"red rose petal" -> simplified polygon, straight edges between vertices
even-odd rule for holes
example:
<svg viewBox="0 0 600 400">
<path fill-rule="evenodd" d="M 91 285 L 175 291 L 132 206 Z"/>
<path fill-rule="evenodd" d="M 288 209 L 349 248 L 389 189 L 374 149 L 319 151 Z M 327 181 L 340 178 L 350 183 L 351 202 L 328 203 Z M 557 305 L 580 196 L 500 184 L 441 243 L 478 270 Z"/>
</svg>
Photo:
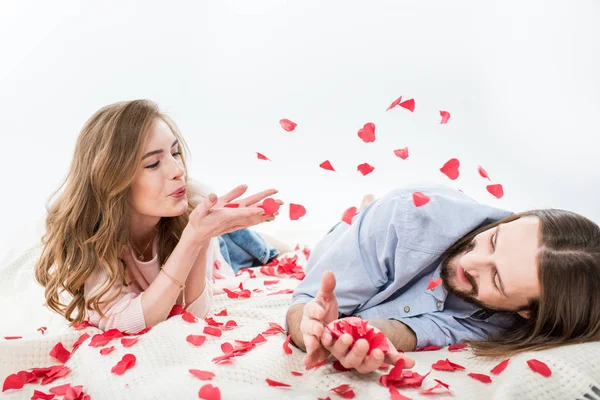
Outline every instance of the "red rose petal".
<svg viewBox="0 0 600 400">
<path fill-rule="evenodd" d="M 458 343 L 460 344 L 453 344 L 449 346 L 448 347 L 448 351 L 453 352 L 461 351 L 462 350 L 467 348 L 467 345 L 463 343 Z"/>
<path fill-rule="evenodd" d="M 206 338 L 205 336 L 201 335 L 188 335 L 185 340 L 195 346 L 200 346 L 205 342 Z"/>
<path fill-rule="evenodd" d="M 339 360 L 335 360 L 332 365 L 334 369 L 340 372 L 346 372 L 351 370 L 351 369 L 344 367 Z"/>
<path fill-rule="evenodd" d="M 74 323 L 72 326 L 73 328 L 77 330 L 81 330 L 87 327 L 94 326 L 88 321 L 90 320 L 85 320 L 80 323 Z"/>
<path fill-rule="evenodd" d="M 363 164 L 358 165 L 357 170 L 364 176 L 365 176 L 369 174 L 374 171 L 374 167 L 373 167 L 367 163 L 363 163 Z"/>
<path fill-rule="evenodd" d="M 399 393 L 398 389 L 396 387 L 392 386 L 389 387 L 389 391 L 391 398 L 391 400 L 411 400 L 411 399 Z"/>
<path fill-rule="evenodd" d="M 224 354 L 229 354 L 233 352 L 234 350 L 234 348 L 232 344 L 228 342 L 225 342 L 221 344 L 221 349 Z"/>
<path fill-rule="evenodd" d="M 270 159 L 264 155 L 258 152 L 256 152 L 257 158 L 261 160 L 269 160 L 270 162 Z"/>
<path fill-rule="evenodd" d="M 490 193 L 499 199 L 503 197 L 504 194 L 502 185 L 500 184 L 494 184 L 490 185 L 487 185 L 486 188 L 488 191 Z"/>
<path fill-rule="evenodd" d="M 329 361 L 326 359 L 321 361 L 320 361 L 312 365 L 305 367 L 306 370 L 315 369 L 320 367 L 327 363 Z"/>
<path fill-rule="evenodd" d="M 36 390 L 34 390 L 33 397 L 32 395 L 31 400 L 52 400 L 55 396 L 55 394 L 47 394 L 43 392 Z"/>
<path fill-rule="evenodd" d="M 506 368 L 510 360 L 510 358 L 504 360 L 494 367 L 490 372 L 491 373 L 495 375 L 497 375 L 504 371 Z"/>
<path fill-rule="evenodd" d="M 279 324 L 274 322 L 268 322 L 269 326 L 277 330 L 281 333 L 286 333 L 285 329 Z"/>
<path fill-rule="evenodd" d="M 12 374 L 8 376 L 4 380 L 2 392 L 12 389 L 20 389 L 24 387 L 25 382 L 21 380 L 17 374 Z"/>
<path fill-rule="evenodd" d="M 375 124 L 370 122 L 365 124 L 364 124 L 363 128 L 359 129 L 358 133 L 358 137 L 362 139 L 365 143 L 369 143 L 374 142 L 376 138 L 375 135 Z"/>
<path fill-rule="evenodd" d="M 68 383 L 66 384 L 60 385 L 49 389 L 49 392 L 54 394 L 57 395 L 62 396 L 66 394 L 67 389 L 71 387 L 72 386 Z"/>
<path fill-rule="evenodd" d="M 414 203 L 417 208 L 426 204 L 430 201 L 430 197 L 421 192 L 414 192 L 413 195 L 413 203 Z"/>
<path fill-rule="evenodd" d="M 196 377 L 202 380 L 212 380 L 212 379 L 215 375 L 213 372 L 194 369 L 190 369 L 189 372 Z"/>
<path fill-rule="evenodd" d="M 17 374 L 17 375 L 25 384 L 35 382 L 37 381 L 38 377 L 34 374 L 30 372 L 26 371 L 19 371 Z"/>
<path fill-rule="evenodd" d="M 185 312 L 185 310 L 181 304 L 175 304 L 172 308 L 167 318 L 170 318 L 174 316 L 181 315 Z"/>
<path fill-rule="evenodd" d="M 434 289 L 442 283 L 442 279 L 441 277 L 435 280 L 431 279 L 426 289 L 427 290 L 432 290 Z"/>
<path fill-rule="evenodd" d="M 291 220 L 297 220 L 302 217 L 306 214 L 306 210 L 304 206 L 297 204 L 290 203 L 289 206 L 289 216 Z"/>
<path fill-rule="evenodd" d="M 193 323 L 197 322 L 197 320 L 195 316 L 189 312 L 187 311 L 185 311 L 182 315 L 182 319 L 187 322 L 189 323 Z"/>
<path fill-rule="evenodd" d="M 284 383 L 272 380 L 268 378 L 265 379 L 265 380 L 269 386 L 276 387 L 291 387 L 291 385 Z"/>
<path fill-rule="evenodd" d="M 386 112 L 400 104 L 400 103 L 402 100 L 402 96 L 401 96 L 395 100 L 390 104 L 386 110 Z"/>
<path fill-rule="evenodd" d="M 132 354 L 129 353 L 124 355 L 120 361 L 111 369 L 111 372 L 118 375 L 122 375 L 125 371 L 131 368 L 135 365 L 136 361 L 136 357 Z"/>
<path fill-rule="evenodd" d="M 87 398 L 89 398 L 89 396 L 84 396 L 83 387 L 84 386 L 79 385 L 77 386 L 72 386 L 66 389 L 65 396 L 63 400 L 83 400 Z"/>
<path fill-rule="evenodd" d="M 228 316 L 228 312 L 226 308 L 219 312 L 220 313 L 215 314 L 215 316 Z"/>
<path fill-rule="evenodd" d="M 404 108 L 412 112 L 414 112 L 415 106 L 415 101 L 414 99 L 410 99 L 403 102 L 399 103 L 399 106 Z"/>
<path fill-rule="evenodd" d="M 277 201 L 272 198 L 268 198 L 263 201 L 263 203 L 257 207 L 263 208 L 264 212 L 265 210 L 265 215 L 273 215 L 279 211 L 280 205 Z"/>
<path fill-rule="evenodd" d="M 100 350 L 100 354 L 103 355 L 107 355 L 111 353 L 115 348 L 114 346 L 109 346 L 111 347 L 104 348 Z"/>
<path fill-rule="evenodd" d="M 357 208 L 355 207 L 351 207 L 344 211 L 342 218 L 342 221 L 347 223 L 349 226 L 350 224 L 351 226 L 353 217 L 355 216 L 357 212 Z"/>
<path fill-rule="evenodd" d="M 527 363 L 531 370 L 545 377 L 550 377 L 552 373 L 552 372 L 548 366 L 548 365 L 536 359 L 531 359 L 527 361 Z"/>
<path fill-rule="evenodd" d="M 15 340 L 22 339 L 22 336 L 4 336 L 4 339 L 7 340 Z"/>
<path fill-rule="evenodd" d="M 327 160 L 318 165 L 323 169 L 331 171 L 335 171 L 335 170 L 331 164 L 329 160 Z"/>
<path fill-rule="evenodd" d="M 42 385 L 45 385 L 54 381 L 55 380 L 67 375 L 70 371 L 71 370 L 67 367 L 62 365 L 59 365 L 55 366 L 49 367 L 49 369 L 45 374 L 41 382 Z"/>
<path fill-rule="evenodd" d="M 405 147 L 405 148 L 394 150 L 394 154 L 398 157 L 404 160 L 408 158 L 409 156 L 408 147 Z"/>
<path fill-rule="evenodd" d="M 251 343 L 256 344 L 264 343 L 267 341 L 265 337 L 261 334 L 259 334 L 254 338 L 252 339 Z"/>
<path fill-rule="evenodd" d="M 198 394 L 199 398 L 206 400 L 221 400 L 221 396 L 219 388 L 210 384 L 203 385 L 200 389 Z"/>
<path fill-rule="evenodd" d="M 66 350 L 61 342 L 58 342 L 51 350 L 49 354 L 52 357 L 56 359 L 60 362 L 64 364 L 70 358 L 71 354 L 68 350 Z"/>
<path fill-rule="evenodd" d="M 425 395 L 436 395 L 451 394 L 451 391 L 449 389 L 449 385 L 446 384 L 436 379 L 434 380 L 438 383 L 436 385 L 430 388 L 423 390 L 420 391 L 420 394 Z"/>
<path fill-rule="evenodd" d="M 220 327 L 224 325 L 223 323 L 215 321 L 212 317 L 207 317 L 209 318 L 205 318 L 205 322 L 210 326 L 215 326 Z"/>
<path fill-rule="evenodd" d="M 236 203 L 228 203 L 224 205 L 224 208 L 239 208 L 240 205 Z"/>
<path fill-rule="evenodd" d="M 291 374 L 294 376 L 303 376 L 303 373 L 294 371 L 291 371 Z"/>
<path fill-rule="evenodd" d="M 441 118 L 440 124 L 446 124 L 450 118 L 450 113 L 446 111 L 441 111 L 441 110 L 439 111 Z"/>
<path fill-rule="evenodd" d="M 281 119 L 279 122 L 281 126 L 285 131 L 290 132 L 294 130 L 296 128 L 297 124 L 288 119 Z"/>
<path fill-rule="evenodd" d="M 292 354 L 293 352 L 289 345 L 291 338 L 292 337 L 288 334 L 283 344 L 283 349 L 286 354 Z"/>
<path fill-rule="evenodd" d="M 481 176 L 486 179 L 491 180 L 488 174 L 484 168 L 480 166 L 478 166 L 478 171 Z"/>
<path fill-rule="evenodd" d="M 449 179 L 454 180 L 458 178 L 459 176 L 459 171 L 460 163 L 458 159 L 454 158 L 452 158 L 444 164 L 442 168 L 440 168 L 440 171 L 446 175 Z"/>
<path fill-rule="evenodd" d="M 347 399 L 351 399 L 355 397 L 355 393 L 354 392 L 349 384 L 343 384 L 338 386 L 331 389 L 329 390 L 334 392 L 340 396 Z"/>
<path fill-rule="evenodd" d="M 486 383 L 491 383 L 492 381 L 490 377 L 488 375 L 475 373 L 468 373 L 467 375 L 481 382 Z"/>
<path fill-rule="evenodd" d="M 276 292 L 270 293 L 266 296 L 277 295 L 288 294 L 292 294 L 294 291 L 294 289 L 284 289 Z"/>
<path fill-rule="evenodd" d="M 82 343 L 90 337 L 91 336 L 87 333 L 83 333 L 73 345 L 71 352 L 72 355 L 79 347 L 80 347 Z"/>
<path fill-rule="evenodd" d="M 280 280 L 266 280 L 262 283 L 266 286 L 274 285 L 280 282 L 278 281 Z"/>
<path fill-rule="evenodd" d="M 134 337 L 136 338 L 122 338 L 121 341 L 122 346 L 127 348 L 132 346 L 138 342 L 140 338 L 138 337 Z"/>
<path fill-rule="evenodd" d="M 444 359 L 446 360 L 439 360 L 435 362 L 437 363 L 432 364 L 432 369 L 440 371 L 449 371 L 451 372 L 459 370 L 463 370 L 466 369 L 462 366 L 458 364 L 453 363 L 448 359 Z"/>
<path fill-rule="evenodd" d="M 234 320 L 230 320 L 226 322 L 225 327 L 227 329 L 232 329 L 238 326 L 236 322 Z"/>
<path fill-rule="evenodd" d="M 432 345 L 422 348 L 416 349 L 417 352 L 421 352 L 426 351 L 424 352 L 431 351 L 436 351 L 442 349 L 442 346 Z"/>
<path fill-rule="evenodd" d="M 40 331 L 42 335 L 44 335 L 46 330 L 47 330 L 47 327 L 41 327 L 36 330 L 39 331 Z"/>
<path fill-rule="evenodd" d="M 217 337 L 221 337 L 222 335 L 222 331 L 218 328 L 209 326 L 205 326 L 203 330 L 203 331 L 205 334 Z"/>
</svg>

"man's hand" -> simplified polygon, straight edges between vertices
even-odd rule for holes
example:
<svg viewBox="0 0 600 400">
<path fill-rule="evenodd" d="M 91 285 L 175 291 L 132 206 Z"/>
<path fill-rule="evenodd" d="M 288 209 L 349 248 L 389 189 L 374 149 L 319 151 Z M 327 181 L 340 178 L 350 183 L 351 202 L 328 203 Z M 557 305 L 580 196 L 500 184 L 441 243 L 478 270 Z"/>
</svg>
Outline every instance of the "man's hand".
<svg viewBox="0 0 600 400">
<path fill-rule="evenodd" d="M 327 328 L 325 331 L 321 337 L 321 343 L 325 349 L 331 353 L 344 367 L 349 369 L 354 368 L 360 373 L 366 374 L 375 371 L 381 366 L 383 362 L 393 365 L 401 358 L 405 358 L 405 364 L 406 368 L 411 368 L 415 365 L 413 359 L 397 351 L 394 345 L 388 339 L 389 351 L 384 355 L 381 349 L 376 348 L 368 356 L 369 345 L 368 341 L 364 339 L 358 339 L 350 349 L 353 342 L 353 337 L 349 334 L 343 334 L 336 341 Z M 380 330 L 369 325 L 369 327 L 375 329 L 376 332 Z"/>
<path fill-rule="evenodd" d="M 305 366 L 311 366 L 327 358 L 330 352 L 321 344 L 321 338 L 325 331 L 327 324 L 338 319 L 338 304 L 334 292 L 336 281 L 333 272 L 329 271 L 325 271 L 322 276 L 321 285 L 320 289 L 315 298 L 304 306 L 302 318 L 300 327 L 307 354 L 304 359 Z"/>
</svg>

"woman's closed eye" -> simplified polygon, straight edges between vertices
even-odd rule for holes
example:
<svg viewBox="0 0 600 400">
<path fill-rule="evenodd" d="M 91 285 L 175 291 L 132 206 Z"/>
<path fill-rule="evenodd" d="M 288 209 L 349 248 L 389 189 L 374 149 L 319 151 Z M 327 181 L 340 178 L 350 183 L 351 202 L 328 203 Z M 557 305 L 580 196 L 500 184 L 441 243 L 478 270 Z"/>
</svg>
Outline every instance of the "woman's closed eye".
<svg viewBox="0 0 600 400">
<path fill-rule="evenodd" d="M 158 161 L 155 163 L 147 166 L 144 168 L 150 169 L 154 169 L 159 166 L 160 161 Z M 181 156 L 181 152 L 175 152 L 177 153 L 173 153 L 172 156 L 175 157 Z"/>
</svg>

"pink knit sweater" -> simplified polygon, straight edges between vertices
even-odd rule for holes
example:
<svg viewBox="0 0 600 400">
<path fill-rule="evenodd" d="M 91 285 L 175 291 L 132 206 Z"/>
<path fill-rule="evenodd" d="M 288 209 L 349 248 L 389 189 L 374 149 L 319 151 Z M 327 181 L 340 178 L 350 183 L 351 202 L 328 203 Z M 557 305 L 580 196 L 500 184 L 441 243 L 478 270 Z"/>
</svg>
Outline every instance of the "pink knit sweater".
<svg viewBox="0 0 600 400">
<path fill-rule="evenodd" d="M 146 327 L 142 306 L 142 299 L 143 293 L 159 274 L 160 268 L 157 251 L 159 239 L 155 239 L 153 246 L 153 257 L 150 261 L 144 262 L 137 260 L 130 247 L 124 246 L 121 252 L 131 252 L 132 257 L 120 257 L 126 260 L 133 260 L 127 263 L 127 285 L 116 285 L 110 288 L 103 298 L 108 299 L 116 293 L 120 293 L 112 303 L 101 303 L 100 305 L 105 317 L 101 319 L 98 312 L 87 310 L 91 324 L 103 330 L 107 330 L 113 328 L 132 333 L 138 332 Z M 195 301 L 187 305 L 186 310 L 199 318 L 204 318 L 208 313 L 212 304 L 213 291 L 211 283 L 214 262 L 217 258 L 223 263 L 217 240 L 212 240 L 207 254 L 207 279 L 205 290 Z M 108 279 L 106 271 L 102 268 L 97 268 L 85 282 L 84 291 L 86 300 L 99 291 Z"/>
</svg>

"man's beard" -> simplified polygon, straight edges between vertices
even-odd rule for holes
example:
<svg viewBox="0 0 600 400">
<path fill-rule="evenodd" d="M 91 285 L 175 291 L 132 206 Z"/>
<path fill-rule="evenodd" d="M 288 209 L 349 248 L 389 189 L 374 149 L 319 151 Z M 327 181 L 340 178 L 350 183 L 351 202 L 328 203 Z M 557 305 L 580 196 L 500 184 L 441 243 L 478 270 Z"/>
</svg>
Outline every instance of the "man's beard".
<svg viewBox="0 0 600 400">
<path fill-rule="evenodd" d="M 470 251 L 474 245 L 474 241 L 472 241 L 447 253 L 441 264 L 440 276 L 446 290 L 452 295 L 477 306 L 483 309 L 490 310 L 490 308 L 475 298 L 478 293 L 478 288 L 474 278 L 465 271 L 465 275 L 472 287 L 472 290 L 468 292 L 462 291 L 452 284 L 451 280 L 458 279 L 457 275 L 458 259 L 460 257 L 466 252 Z"/>
</svg>

